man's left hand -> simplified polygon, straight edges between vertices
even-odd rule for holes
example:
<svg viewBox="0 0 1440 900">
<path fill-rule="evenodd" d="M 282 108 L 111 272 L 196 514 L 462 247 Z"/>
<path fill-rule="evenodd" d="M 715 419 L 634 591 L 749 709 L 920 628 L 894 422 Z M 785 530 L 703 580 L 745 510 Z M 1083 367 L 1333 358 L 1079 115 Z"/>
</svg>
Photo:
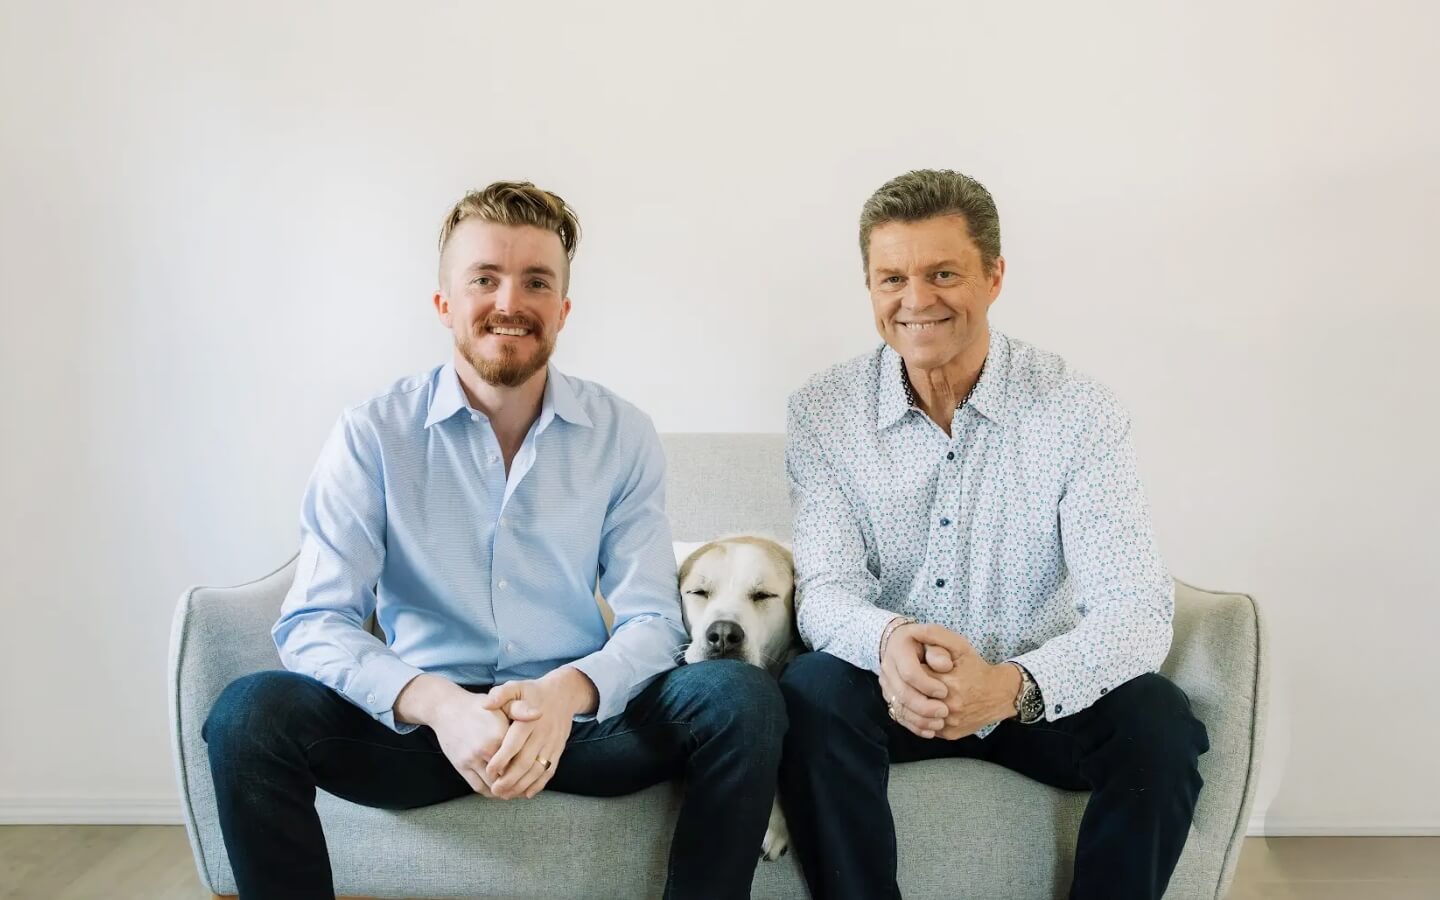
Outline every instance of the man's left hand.
<svg viewBox="0 0 1440 900">
<path fill-rule="evenodd" d="M 492 689 L 484 698 L 484 705 L 493 709 L 506 710 L 512 721 L 499 748 L 488 763 L 486 770 L 494 796 L 500 799 L 533 798 L 546 787 L 555 772 L 570 735 L 574 715 L 594 711 L 599 696 L 589 678 L 572 667 L 564 666 L 539 679 L 507 682 Z"/>
<path fill-rule="evenodd" d="M 948 741 L 972 735 L 986 725 L 1016 716 L 1015 701 L 1021 686 L 1020 672 L 1016 667 L 1007 663 L 992 665 L 979 655 L 964 636 L 938 625 L 925 625 L 923 633 L 915 636 L 926 644 L 926 665 L 948 688 L 945 702 L 949 711 L 945 719 L 945 726 L 938 736 Z"/>
</svg>

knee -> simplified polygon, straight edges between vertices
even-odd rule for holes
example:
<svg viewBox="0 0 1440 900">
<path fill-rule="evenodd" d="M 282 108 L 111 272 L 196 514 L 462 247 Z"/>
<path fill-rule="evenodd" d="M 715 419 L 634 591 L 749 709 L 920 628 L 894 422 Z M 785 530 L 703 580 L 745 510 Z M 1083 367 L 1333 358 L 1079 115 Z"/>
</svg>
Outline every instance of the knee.
<svg viewBox="0 0 1440 900">
<path fill-rule="evenodd" d="M 701 719 L 698 723 L 712 737 L 746 747 L 752 756 L 759 758 L 778 757 L 788 725 L 785 705 L 775 678 L 766 670 L 735 660 L 711 660 L 695 664 L 696 672 L 703 671 L 705 700 L 701 705 Z"/>
<path fill-rule="evenodd" d="M 826 652 L 810 652 L 798 656 L 784 671 L 780 680 L 780 688 L 792 721 L 797 726 L 803 723 L 808 725 L 837 718 L 853 718 L 863 711 L 868 687 L 874 690 L 875 676 Z"/>
<path fill-rule="evenodd" d="M 210 710 L 201 732 L 212 758 L 230 758 L 273 748 L 278 739 L 296 738 L 307 719 L 306 710 L 312 703 L 314 689 L 328 690 L 305 676 L 285 671 L 261 671 L 237 678 L 222 691 Z"/>
<path fill-rule="evenodd" d="M 1195 717 L 1188 698 L 1180 688 L 1162 675 L 1152 673 L 1140 676 L 1113 692 L 1106 706 L 1106 720 L 1113 733 L 1110 744 L 1127 767 L 1145 772 L 1150 779 L 1172 778 L 1187 782 L 1198 779 L 1198 757 L 1210 749 L 1205 725 Z"/>
</svg>

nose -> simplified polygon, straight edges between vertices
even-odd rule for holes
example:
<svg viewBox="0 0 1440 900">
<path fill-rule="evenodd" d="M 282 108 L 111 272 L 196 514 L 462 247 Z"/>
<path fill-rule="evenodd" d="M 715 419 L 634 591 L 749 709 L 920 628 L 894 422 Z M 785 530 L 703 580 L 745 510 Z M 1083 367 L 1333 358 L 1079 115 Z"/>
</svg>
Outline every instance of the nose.
<svg viewBox="0 0 1440 900">
<path fill-rule="evenodd" d="M 732 621 L 722 620 L 712 623 L 705 633 L 708 649 L 718 652 L 725 652 L 735 649 L 743 643 L 745 636 L 743 629 L 739 624 Z"/>
<path fill-rule="evenodd" d="M 936 302 L 935 292 L 926 285 L 913 282 L 906 285 L 901 295 L 901 307 L 911 311 L 926 309 Z"/>
<path fill-rule="evenodd" d="M 515 312 L 519 306 L 520 292 L 514 281 L 506 278 L 495 290 L 493 296 L 494 307 L 496 311 L 507 314 Z"/>
</svg>

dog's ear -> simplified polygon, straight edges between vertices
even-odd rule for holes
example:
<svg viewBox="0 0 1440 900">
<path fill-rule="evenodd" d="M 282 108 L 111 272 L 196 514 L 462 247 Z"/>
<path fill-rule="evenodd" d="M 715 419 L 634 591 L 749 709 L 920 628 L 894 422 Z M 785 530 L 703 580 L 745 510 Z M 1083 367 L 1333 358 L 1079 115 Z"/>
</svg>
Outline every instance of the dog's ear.
<svg viewBox="0 0 1440 900">
<path fill-rule="evenodd" d="M 717 540 L 708 542 L 691 552 L 682 562 L 678 571 L 678 581 L 682 588 L 694 566 L 700 559 L 713 550 L 723 550 L 723 541 Z"/>
<path fill-rule="evenodd" d="M 793 581 L 795 574 L 795 568 L 793 554 L 790 548 L 776 541 L 774 546 L 779 556 L 783 559 Z"/>
</svg>

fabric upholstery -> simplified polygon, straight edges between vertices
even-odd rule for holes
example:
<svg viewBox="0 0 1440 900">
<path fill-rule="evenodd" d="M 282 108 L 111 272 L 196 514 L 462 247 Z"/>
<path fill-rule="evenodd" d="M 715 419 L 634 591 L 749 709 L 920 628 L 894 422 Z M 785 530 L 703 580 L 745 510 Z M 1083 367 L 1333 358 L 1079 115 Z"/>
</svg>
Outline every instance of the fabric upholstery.
<svg viewBox="0 0 1440 900">
<path fill-rule="evenodd" d="M 338 893 L 376 897 L 605 898 L 658 897 L 664 880 L 669 834 L 678 804 L 678 785 L 671 784 L 613 800 L 544 794 L 530 802 L 501 802 L 472 797 L 420 810 L 393 812 L 362 808 L 322 793 L 318 805 L 325 825 Z M 957 760 L 897 765 L 889 787 L 899 843 L 901 886 L 907 898 L 1040 898 L 1065 896 L 1085 793 L 1055 790 L 984 762 Z M 1210 592 L 1177 582 L 1175 642 L 1162 670 L 1184 688 L 1209 732 L 1212 750 L 1200 759 L 1205 782 L 1193 830 L 1167 896 L 1177 898 L 1223 898 L 1235 868 L 1255 789 L 1265 708 L 1264 637 L 1256 606 L 1249 596 Z M 235 588 L 193 588 L 179 599 L 171 639 L 170 694 L 173 743 L 186 823 L 202 882 L 217 894 L 235 891 L 221 836 L 200 728 L 214 699 L 232 678 L 280 664 L 269 634 L 294 571 L 288 565 L 255 582 Z M 699 542 L 727 533 L 753 532 L 789 540 L 789 507 L 782 463 L 783 435 L 680 434 L 664 436 L 669 465 L 667 500 L 676 542 Z M 806 896 L 792 855 L 776 863 L 760 863 L 753 886 L 757 899 Z"/>
</svg>

